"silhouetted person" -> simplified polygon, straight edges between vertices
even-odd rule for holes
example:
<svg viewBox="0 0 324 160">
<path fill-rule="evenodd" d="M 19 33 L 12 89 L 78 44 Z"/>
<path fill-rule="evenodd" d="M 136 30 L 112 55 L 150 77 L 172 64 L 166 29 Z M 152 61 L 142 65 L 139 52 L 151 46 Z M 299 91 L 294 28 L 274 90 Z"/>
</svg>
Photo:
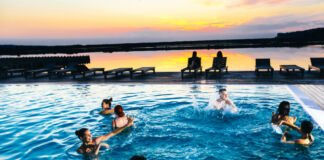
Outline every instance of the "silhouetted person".
<svg viewBox="0 0 324 160">
<path fill-rule="evenodd" d="M 191 58 L 188 59 L 188 67 L 192 69 L 196 69 L 200 67 L 201 67 L 201 58 L 199 57 L 197 57 L 197 53 L 198 52 L 194 51 Z"/>
<path fill-rule="evenodd" d="M 217 54 L 217 58 L 223 58 L 223 53 L 220 51 L 218 51 Z"/>
<path fill-rule="evenodd" d="M 146 160 L 146 158 L 144 156 L 140 155 L 136 155 L 134 156 L 129 160 Z"/>
</svg>

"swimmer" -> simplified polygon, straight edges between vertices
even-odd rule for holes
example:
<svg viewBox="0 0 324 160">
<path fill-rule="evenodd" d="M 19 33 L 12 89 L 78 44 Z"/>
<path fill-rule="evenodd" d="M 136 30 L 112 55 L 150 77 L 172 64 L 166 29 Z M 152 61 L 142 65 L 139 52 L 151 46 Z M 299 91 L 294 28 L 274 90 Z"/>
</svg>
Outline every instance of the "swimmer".
<svg viewBox="0 0 324 160">
<path fill-rule="evenodd" d="M 294 141 L 286 141 L 286 136 L 287 138 L 288 134 L 289 133 L 285 132 L 281 139 L 281 142 L 284 143 L 292 143 L 305 145 L 309 145 L 313 143 L 314 142 L 314 138 L 311 133 L 311 132 L 313 128 L 313 124 L 309 121 L 306 121 L 306 120 L 302 122 L 300 128 L 298 127 L 293 124 L 287 123 L 283 121 L 282 123 L 284 123 L 300 133 L 302 135 L 301 139 L 298 139 Z"/>
<path fill-rule="evenodd" d="M 290 124 L 294 124 L 296 122 L 297 118 L 295 117 L 289 117 L 290 107 L 290 103 L 287 101 L 282 101 L 279 105 L 277 112 L 279 113 L 274 113 L 273 111 L 271 121 L 272 124 L 280 126 L 280 124 L 285 124 L 289 123 Z M 286 123 L 281 123 L 284 122 Z"/>
<path fill-rule="evenodd" d="M 83 154 L 93 154 L 97 155 L 100 149 L 100 147 L 104 146 L 105 147 L 108 149 L 109 149 L 109 145 L 106 143 L 102 143 L 100 142 L 105 141 L 124 130 L 126 128 L 132 125 L 133 123 L 133 119 L 129 118 L 128 119 L 128 123 L 124 126 L 115 130 L 112 132 L 105 135 L 99 136 L 93 139 L 89 129 L 85 128 L 80 129 L 74 132 L 83 143 L 77 150 L 78 153 Z"/>
<path fill-rule="evenodd" d="M 216 100 L 216 104 L 214 106 L 215 109 L 220 110 L 225 110 L 226 106 L 228 106 L 232 107 L 233 111 L 236 112 L 237 110 L 237 108 L 233 102 L 229 99 L 228 100 L 227 93 L 226 89 L 220 89 L 219 91 L 219 95 L 220 97 Z"/>
<path fill-rule="evenodd" d="M 115 128 L 119 128 L 125 126 L 128 122 L 129 117 L 125 116 L 125 112 L 124 114 L 123 109 L 121 105 L 116 105 L 114 108 L 114 113 L 116 114 L 117 118 L 112 121 L 112 126 L 113 130 Z"/>
<path fill-rule="evenodd" d="M 111 107 L 112 98 L 108 99 L 103 99 L 102 104 L 101 102 L 102 111 L 100 111 L 100 114 L 109 115 L 107 114 L 112 114 L 114 113 L 114 109 L 112 108 Z"/>
</svg>

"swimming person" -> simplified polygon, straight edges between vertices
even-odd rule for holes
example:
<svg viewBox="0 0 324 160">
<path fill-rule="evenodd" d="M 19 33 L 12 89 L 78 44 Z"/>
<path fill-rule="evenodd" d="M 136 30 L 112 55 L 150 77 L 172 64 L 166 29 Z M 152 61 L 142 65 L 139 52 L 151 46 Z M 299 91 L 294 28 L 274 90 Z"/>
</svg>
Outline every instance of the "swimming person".
<svg viewBox="0 0 324 160">
<path fill-rule="evenodd" d="M 114 109 L 112 108 L 111 107 L 112 98 L 108 99 L 103 99 L 102 104 L 101 102 L 102 111 L 100 111 L 100 114 L 105 114 L 105 115 L 109 114 L 113 114 L 114 113 Z"/>
<path fill-rule="evenodd" d="M 280 124 L 284 124 L 288 123 L 290 124 L 294 124 L 296 122 L 297 118 L 295 117 L 289 117 L 290 107 L 290 103 L 287 101 L 282 101 L 279 105 L 277 112 L 278 113 L 274 113 L 273 111 L 271 121 L 272 124 L 280 126 Z M 285 123 L 281 123 L 283 122 L 287 122 Z"/>
<path fill-rule="evenodd" d="M 97 155 L 100 149 L 100 147 L 104 146 L 105 147 L 108 149 L 109 149 L 109 145 L 106 143 L 102 143 L 100 142 L 108 140 L 111 137 L 119 133 L 125 129 L 133 124 L 133 119 L 129 118 L 128 119 L 128 123 L 124 126 L 115 130 L 112 132 L 105 135 L 99 136 L 93 139 L 89 129 L 85 128 L 82 128 L 74 132 L 83 143 L 77 150 L 78 153 L 83 154 L 93 154 Z"/>
<path fill-rule="evenodd" d="M 233 102 L 229 99 L 228 98 L 226 89 L 220 89 L 219 92 L 219 97 L 216 101 L 215 105 L 214 106 L 215 109 L 220 110 L 231 109 L 231 111 L 237 112 L 237 108 Z M 229 107 L 231 108 L 226 108 Z"/>
<path fill-rule="evenodd" d="M 281 123 L 284 123 L 297 131 L 302 135 L 301 139 L 298 139 L 294 141 L 286 141 L 286 138 L 288 134 L 289 133 L 285 132 L 281 139 L 281 142 L 284 143 L 293 143 L 298 144 L 309 145 L 313 143 L 314 142 L 314 138 L 311 133 L 311 132 L 313 129 L 313 124 L 309 121 L 306 120 L 302 122 L 300 128 L 299 128 L 293 124 L 284 122 Z"/>
<path fill-rule="evenodd" d="M 116 105 L 114 108 L 114 113 L 116 114 L 117 118 L 112 121 L 112 128 L 119 128 L 124 126 L 128 123 L 128 119 L 129 119 L 126 115 L 125 117 L 125 112 L 124 114 L 123 109 L 121 105 Z"/>
</svg>

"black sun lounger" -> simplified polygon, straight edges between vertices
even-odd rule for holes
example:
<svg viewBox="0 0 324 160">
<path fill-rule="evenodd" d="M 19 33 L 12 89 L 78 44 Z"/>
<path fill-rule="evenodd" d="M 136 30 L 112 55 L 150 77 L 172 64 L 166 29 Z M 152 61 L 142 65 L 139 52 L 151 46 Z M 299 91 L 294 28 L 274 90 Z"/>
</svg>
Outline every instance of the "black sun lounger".
<svg viewBox="0 0 324 160">
<path fill-rule="evenodd" d="M 270 59 L 256 59 L 256 65 L 255 72 L 258 76 L 261 70 L 262 71 L 264 70 L 272 75 L 273 75 L 274 70 L 272 66 L 270 64 Z"/>
<path fill-rule="evenodd" d="M 310 64 L 308 70 L 310 73 L 311 69 L 313 69 L 320 72 L 320 77 L 324 77 L 324 58 L 310 58 L 311 62 L 311 66 Z"/>
<path fill-rule="evenodd" d="M 106 78 L 107 80 L 107 75 L 115 75 L 117 77 L 120 75 L 118 74 L 123 75 L 124 72 L 129 72 L 130 74 L 130 78 L 132 78 L 133 68 L 116 68 L 118 69 L 114 69 L 106 71 L 103 72 L 105 80 Z"/>
<path fill-rule="evenodd" d="M 217 58 L 219 57 L 215 57 L 214 56 L 213 61 L 212 67 L 209 68 L 205 70 L 206 74 L 206 78 L 208 78 L 208 74 L 210 71 L 214 71 L 216 73 L 218 69 L 220 75 L 222 71 L 226 71 L 227 74 L 228 72 L 228 66 L 226 66 L 227 58 L 228 57 Z"/>
</svg>

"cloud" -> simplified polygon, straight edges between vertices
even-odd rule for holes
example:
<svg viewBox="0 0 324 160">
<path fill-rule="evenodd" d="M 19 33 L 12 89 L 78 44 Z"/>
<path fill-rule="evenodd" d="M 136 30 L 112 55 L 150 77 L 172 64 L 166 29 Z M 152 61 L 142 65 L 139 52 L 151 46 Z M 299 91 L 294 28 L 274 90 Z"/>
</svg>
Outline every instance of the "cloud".
<svg viewBox="0 0 324 160">
<path fill-rule="evenodd" d="M 290 1 L 288 0 L 242 0 L 236 4 L 233 5 L 229 5 L 229 7 L 235 7 L 250 6 L 262 4 L 278 4 L 286 1 Z"/>
</svg>

